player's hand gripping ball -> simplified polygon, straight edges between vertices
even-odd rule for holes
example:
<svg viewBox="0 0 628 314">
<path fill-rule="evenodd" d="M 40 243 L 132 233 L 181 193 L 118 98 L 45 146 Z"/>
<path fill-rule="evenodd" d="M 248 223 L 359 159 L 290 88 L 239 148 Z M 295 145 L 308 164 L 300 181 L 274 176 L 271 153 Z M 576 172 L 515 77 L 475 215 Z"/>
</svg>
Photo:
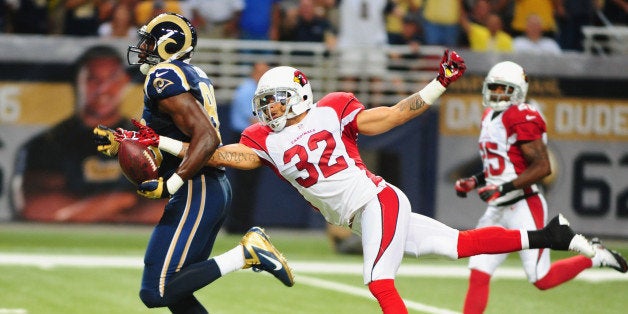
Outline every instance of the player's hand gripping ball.
<svg viewBox="0 0 628 314">
<path fill-rule="evenodd" d="M 148 180 L 156 179 L 159 177 L 158 170 L 162 160 L 162 156 L 160 152 L 157 148 L 151 146 L 147 146 L 135 140 L 129 139 L 123 139 L 120 143 L 118 158 L 119 164 L 125 176 L 128 180 L 136 185 Z"/>
<path fill-rule="evenodd" d="M 150 146 L 159 147 L 159 135 L 151 128 L 132 118 L 132 122 L 138 129 L 138 131 L 130 131 L 119 128 L 116 129 L 113 135 L 115 139 L 115 141 L 120 142 L 126 139 L 131 139 L 139 142 L 146 146 Z"/>
</svg>

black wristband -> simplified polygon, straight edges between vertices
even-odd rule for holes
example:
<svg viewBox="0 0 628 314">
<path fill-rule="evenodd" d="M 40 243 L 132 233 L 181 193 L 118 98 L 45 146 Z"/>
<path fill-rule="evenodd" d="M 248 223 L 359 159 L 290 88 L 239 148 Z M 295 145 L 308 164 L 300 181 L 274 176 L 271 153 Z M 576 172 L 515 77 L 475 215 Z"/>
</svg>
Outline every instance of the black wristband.
<svg viewBox="0 0 628 314">
<path fill-rule="evenodd" d="M 482 186 L 486 185 L 485 175 L 484 172 L 480 172 L 474 175 L 471 177 L 475 179 L 478 186 Z"/>
<path fill-rule="evenodd" d="M 512 191 L 516 189 L 515 188 L 514 185 L 512 181 L 510 181 L 500 186 L 500 192 L 502 195 Z"/>
</svg>

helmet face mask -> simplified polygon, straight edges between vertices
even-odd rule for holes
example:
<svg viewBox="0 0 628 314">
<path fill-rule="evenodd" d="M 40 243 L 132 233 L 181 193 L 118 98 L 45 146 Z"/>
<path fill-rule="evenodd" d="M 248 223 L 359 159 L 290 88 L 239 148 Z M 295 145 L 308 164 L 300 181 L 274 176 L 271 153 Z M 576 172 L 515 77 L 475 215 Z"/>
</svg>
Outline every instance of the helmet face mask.
<svg viewBox="0 0 628 314">
<path fill-rule="evenodd" d="M 280 66 L 267 71 L 260 79 L 252 102 L 253 112 L 258 118 L 261 123 L 268 126 L 275 132 L 281 131 L 285 127 L 287 120 L 295 117 L 305 112 L 312 106 L 313 98 L 310 82 L 301 71 L 291 67 L 284 66 Z"/>
<path fill-rule="evenodd" d="M 273 130 L 278 131 L 284 128 L 287 121 L 289 111 L 288 108 L 299 100 L 292 95 L 296 95 L 296 90 L 278 89 L 267 89 L 269 90 L 261 91 L 256 94 L 253 100 L 255 113 L 254 113 L 262 123 L 262 124 L 270 126 Z M 282 110 L 279 106 L 283 106 L 283 113 Z"/>
<path fill-rule="evenodd" d="M 177 59 L 186 61 L 190 59 L 197 42 L 197 37 L 195 29 L 185 17 L 174 13 L 164 13 L 157 16 L 138 30 L 139 40 L 136 46 L 129 46 L 127 53 L 127 60 L 130 65 L 141 65 L 146 69 L 164 61 L 168 61 Z"/>
<path fill-rule="evenodd" d="M 145 64 L 155 65 L 158 63 L 163 61 L 155 51 L 155 45 L 157 41 L 151 34 L 145 31 L 146 26 L 143 26 L 138 32 L 139 40 L 136 46 L 129 46 L 127 53 L 127 59 L 129 64 L 134 65 Z"/>
<path fill-rule="evenodd" d="M 485 79 L 482 92 L 483 96 L 483 105 L 489 107 L 497 111 L 502 111 L 513 105 L 517 105 L 524 102 L 526 97 L 528 86 L 528 79 L 522 67 L 513 62 L 505 61 L 497 64 L 491 68 Z"/>
</svg>

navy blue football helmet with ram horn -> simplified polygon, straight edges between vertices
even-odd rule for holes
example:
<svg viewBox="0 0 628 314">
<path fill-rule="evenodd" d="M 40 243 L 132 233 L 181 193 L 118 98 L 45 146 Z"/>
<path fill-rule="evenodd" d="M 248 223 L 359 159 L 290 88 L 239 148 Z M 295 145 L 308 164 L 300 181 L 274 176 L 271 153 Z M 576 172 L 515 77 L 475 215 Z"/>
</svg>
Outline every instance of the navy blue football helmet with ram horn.
<svg viewBox="0 0 628 314">
<path fill-rule="evenodd" d="M 139 40 L 136 46 L 129 46 L 127 53 L 127 60 L 130 65 L 140 65 L 140 69 L 145 75 L 151 67 L 161 62 L 176 59 L 187 61 L 190 59 L 197 43 L 197 36 L 196 31 L 187 18 L 175 13 L 163 13 L 154 18 L 138 30 Z"/>
</svg>

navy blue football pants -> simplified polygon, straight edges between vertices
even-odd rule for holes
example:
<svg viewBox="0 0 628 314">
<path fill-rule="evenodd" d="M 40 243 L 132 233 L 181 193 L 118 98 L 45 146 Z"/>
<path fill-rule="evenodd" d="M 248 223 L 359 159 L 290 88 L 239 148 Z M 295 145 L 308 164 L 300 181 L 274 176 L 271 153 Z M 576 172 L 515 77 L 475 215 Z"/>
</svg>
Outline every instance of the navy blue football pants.
<svg viewBox="0 0 628 314">
<path fill-rule="evenodd" d="M 172 197 L 166 206 L 161 220 L 153 231 L 144 258 L 144 269 L 140 294 L 141 299 L 147 307 L 169 307 L 173 313 L 204 313 L 204 309 L 194 297 L 193 292 L 205 286 L 220 277 L 220 271 L 212 258 L 208 260 L 218 233 L 228 213 L 232 196 L 231 187 L 224 172 L 218 171 L 199 175 L 185 183 Z"/>
</svg>

